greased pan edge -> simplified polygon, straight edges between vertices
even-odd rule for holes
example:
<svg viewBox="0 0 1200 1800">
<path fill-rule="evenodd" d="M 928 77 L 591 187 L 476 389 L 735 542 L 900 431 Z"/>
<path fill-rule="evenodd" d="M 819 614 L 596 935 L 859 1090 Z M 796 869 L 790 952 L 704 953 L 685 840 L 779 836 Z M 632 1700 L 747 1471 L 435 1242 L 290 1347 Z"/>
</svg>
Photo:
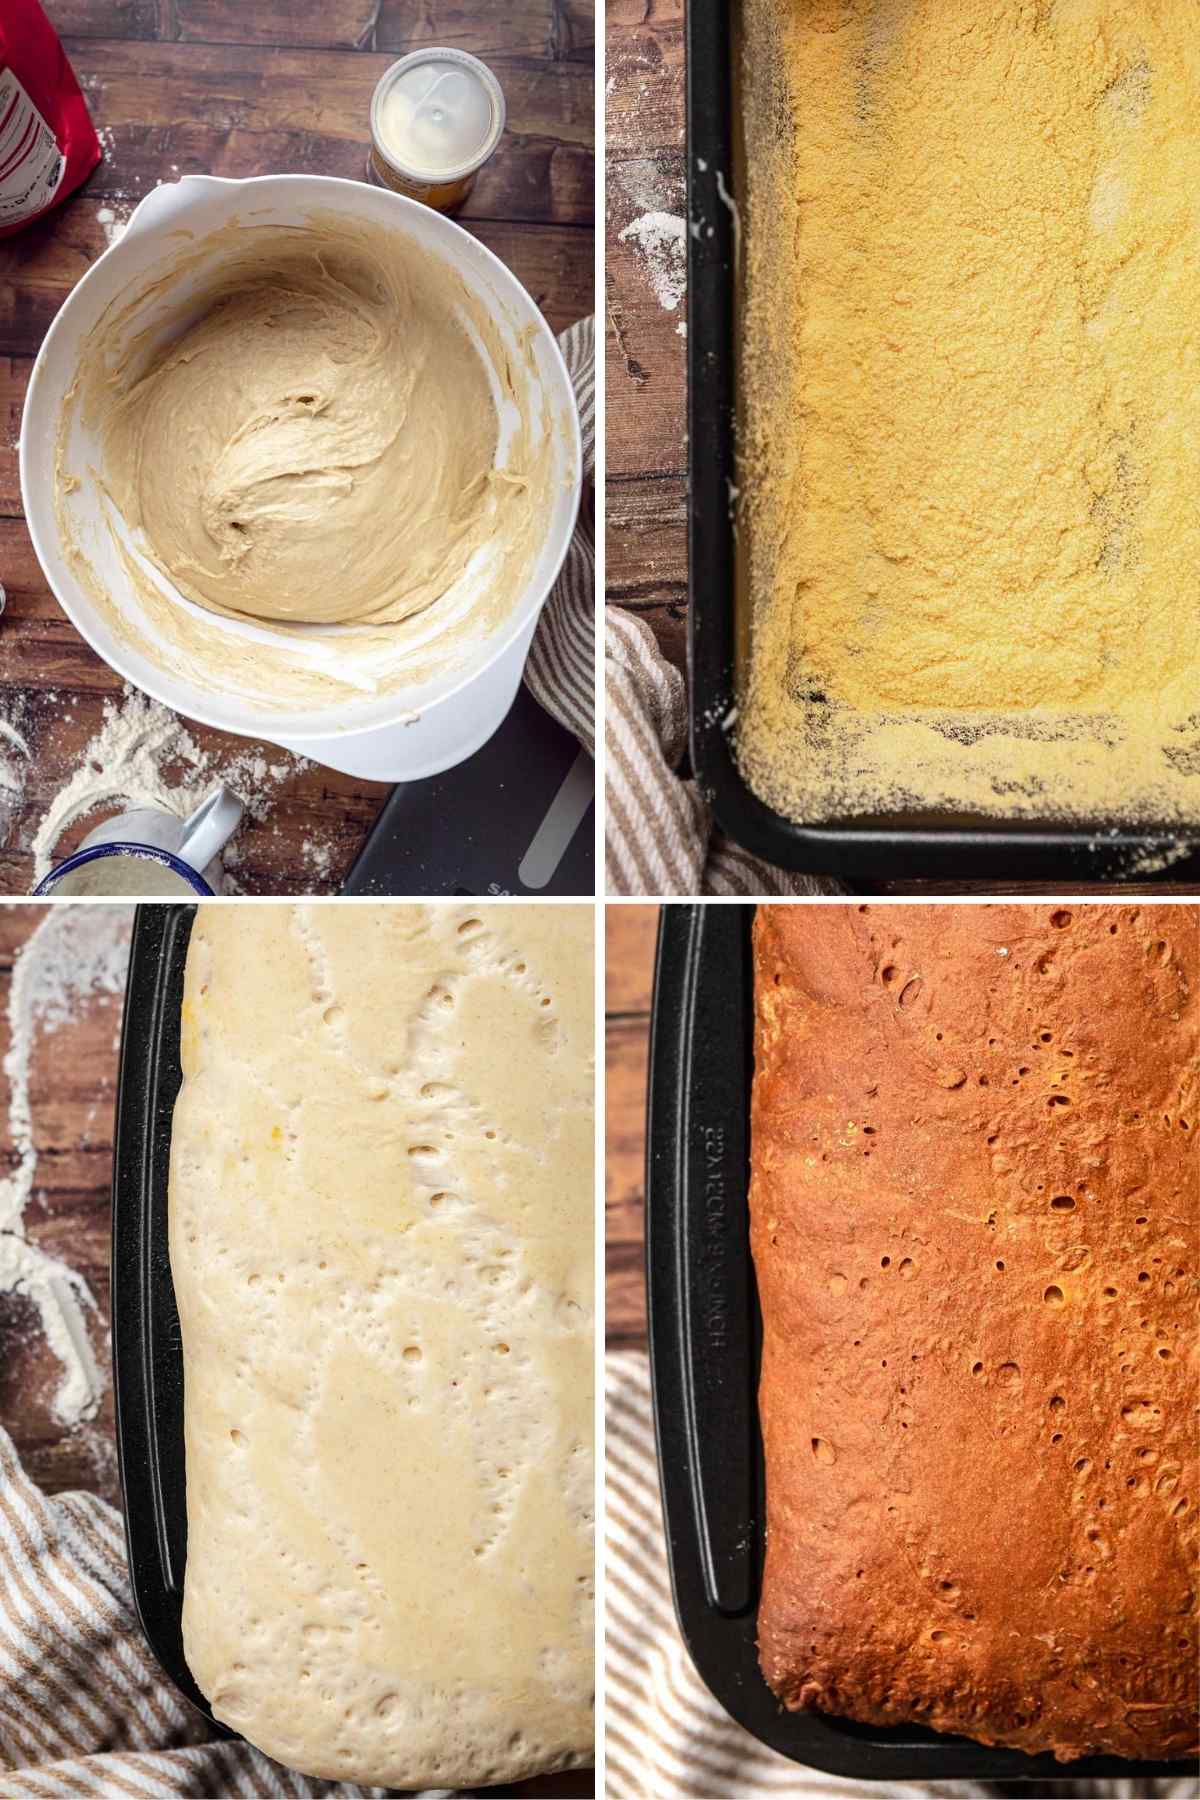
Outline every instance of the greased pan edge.
<svg viewBox="0 0 1200 1800">
<path fill-rule="evenodd" d="M 731 733 L 736 714 L 739 622 L 733 500 L 739 482 L 735 454 L 738 204 L 735 140 L 735 6 L 693 4 L 687 8 L 686 91 L 688 223 L 688 640 L 691 763 L 723 829 L 744 848 L 784 868 L 836 876 L 855 893 L 876 893 L 882 880 L 902 879 L 1040 881 L 1068 890 L 1080 882 L 1136 881 L 1146 885 L 1200 881 L 1200 824 L 1178 830 L 1117 828 L 1105 820 L 1079 826 L 1025 820 L 999 821 L 932 813 L 908 818 L 863 818 L 805 826 L 765 805 L 747 784 L 736 761 Z"/>
<path fill-rule="evenodd" d="M 182 1347 L 168 1253 L 167 1224 L 169 1160 L 173 1109 L 181 1083 L 180 1023 L 186 955 L 197 906 L 159 903 L 136 909 L 123 1016 L 114 1138 L 111 1291 L 113 1364 L 118 1460 L 123 1497 L 128 1566 L 136 1613 L 152 1653 L 181 1694 L 212 1724 L 214 1736 L 229 1739 L 238 1735 L 216 1719 L 189 1669 L 183 1652 L 182 1609 L 187 1540 Z M 515 1791 L 512 1784 L 503 1784 L 475 1791 L 497 1800 Z"/>
<path fill-rule="evenodd" d="M 1097 1756 L 1066 1763 L 910 1726 L 886 1731 L 819 1714 L 784 1712 L 760 1675 L 756 1645 L 756 1615 L 763 1550 L 762 1451 L 757 1409 L 760 1321 L 749 1243 L 747 1206 L 752 1007 L 750 928 L 754 906 L 671 904 L 661 910 L 651 1021 L 646 1144 L 646 1249 L 652 1388 L 665 1539 L 675 1607 L 685 1644 L 702 1679 L 725 1709 L 759 1740 L 790 1759 L 834 1775 L 895 1781 L 965 1778 L 1041 1782 L 1097 1776 L 1180 1776 L 1195 1773 L 1195 1764 Z"/>
<path fill-rule="evenodd" d="M 150 1648 L 175 1687 L 225 1736 L 233 1735 L 217 1722 L 187 1667 L 182 1644 L 183 1577 L 187 1535 L 183 1432 L 183 1360 L 167 1247 L 167 1195 L 172 1112 L 180 1084 L 180 1014 L 187 947 L 196 910 L 194 905 L 156 904 L 136 908 L 122 1028 L 114 1142 L 111 1291 L 113 1368 L 118 1460 L 123 1497 L 129 1573 L 137 1615 Z"/>
</svg>

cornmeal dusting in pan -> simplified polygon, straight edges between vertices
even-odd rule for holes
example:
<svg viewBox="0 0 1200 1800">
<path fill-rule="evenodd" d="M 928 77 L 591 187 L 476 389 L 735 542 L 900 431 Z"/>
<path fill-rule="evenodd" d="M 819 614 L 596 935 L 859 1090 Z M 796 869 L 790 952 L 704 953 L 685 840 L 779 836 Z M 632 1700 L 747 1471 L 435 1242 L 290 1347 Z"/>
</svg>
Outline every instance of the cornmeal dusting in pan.
<svg viewBox="0 0 1200 1800">
<path fill-rule="evenodd" d="M 753 641 L 739 732 L 739 759 L 757 792 L 796 819 L 928 804 L 997 813 L 1185 824 L 1200 815 L 1200 9 L 1181 0 L 744 0 L 742 63 L 746 174 L 740 531 L 747 558 Z"/>
</svg>

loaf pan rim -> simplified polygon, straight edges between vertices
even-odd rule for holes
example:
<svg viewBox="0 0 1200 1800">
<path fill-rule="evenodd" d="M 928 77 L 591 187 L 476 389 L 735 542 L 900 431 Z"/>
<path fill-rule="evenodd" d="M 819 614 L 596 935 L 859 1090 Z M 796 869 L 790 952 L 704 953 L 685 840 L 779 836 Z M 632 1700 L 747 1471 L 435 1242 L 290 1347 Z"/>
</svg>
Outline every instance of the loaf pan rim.
<svg viewBox="0 0 1200 1800">
<path fill-rule="evenodd" d="M 661 907 L 651 1010 L 646 1125 L 646 1270 L 652 1402 L 666 1554 L 676 1616 L 685 1646 L 702 1681 L 727 1712 L 752 1735 L 788 1759 L 834 1775 L 895 1782 L 968 1778 L 1044 1782 L 1107 1776 L 1178 1777 L 1196 1773 L 1196 1760 L 1135 1760 L 1100 1754 L 1058 1763 L 1050 1753 L 1030 1754 L 912 1725 L 883 1731 L 816 1712 L 787 1712 L 778 1704 L 759 1671 L 756 1644 L 757 1597 L 737 1615 L 721 1614 L 709 1602 L 693 1501 L 694 1471 L 684 1463 L 692 1371 L 681 1366 L 683 1340 L 679 1214 L 686 1203 L 697 1204 L 696 1157 L 684 1134 L 697 1107 L 710 1127 L 715 1114 L 705 1109 L 706 1083 L 718 1092 L 738 1060 L 729 1043 L 693 1031 L 691 1015 L 699 985 L 721 979 L 720 1010 L 736 1019 L 736 985 L 748 975 L 754 903 L 677 903 Z M 729 1246 L 745 1260 L 752 1303 L 751 1333 L 759 1324 L 743 1170 L 738 1239 Z M 747 1426 L 755 1446 L 762 1498 L 756 1357 L 744 1398 Z M 741 1060 L 742 1137 L 749 1143 L 750 1047 L 746 1039 Z M 762 1568 L 762 1520 L 751 1512 L 741 1526 Z M 705 956 L 703 937 L 716 917 L 721 937 Z M 740 966 L 735 952 L 740 931 Z"/>
<path fill-rule="evenodd" d="M 730 733 L 736 716 L 735 534 L 731 502 L 737 490 L 735 337 L 737 256 L 740 230 L 734 149 L 735 53 L 731 21 L 735 6 L 688 6 L 686 29 L 686 148 L 688 284 L 687 389 L 688 455 L 688 614 L 689 728 L 692 766 L 723 830 L 744 848 L 785 869 L 838 877 L 856 892 L 875 893 L 881 880 L 902 879 L 1037 881 L 1059 885 L 1083 882 L 1128 882 L 1153 888 L 1200 880 L 1200 820 L 1181 826 L 1122 827 L 1109 822 L 1083 824 L 914 814 L 911 822 L 862 818 L 803 825 L 768 805 L 753 791 L 738 765 Z"/>
</svg>

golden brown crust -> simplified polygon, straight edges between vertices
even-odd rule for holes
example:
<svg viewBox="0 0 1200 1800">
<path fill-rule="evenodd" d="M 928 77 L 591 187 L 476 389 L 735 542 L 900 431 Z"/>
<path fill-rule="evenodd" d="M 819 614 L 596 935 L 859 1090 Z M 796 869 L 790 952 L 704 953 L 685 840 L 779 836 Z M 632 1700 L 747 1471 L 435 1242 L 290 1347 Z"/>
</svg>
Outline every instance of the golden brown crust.
<svg viewBox="0 0 1200 1800">
<path fill-rule="evenodd" d="M 1067 1759 L 1095 1751 L 1142 1759 L 1184 1756 L 1197 1747 L 1197 1516 L 1195 1309 L 1200 1192 L 1194 1148 L 1199 1123 L 1200 907 L 1185 905 L 760 906 L 755 927 L 756 1018 L 750 1209 L 764 1332 L 760 1409 L 766 1456 L 768 1533 L 759 1636 L 763 1674 L 784 1703 L 886 1725 L 917 1719 L 937 1729 Z"/>
</svg>

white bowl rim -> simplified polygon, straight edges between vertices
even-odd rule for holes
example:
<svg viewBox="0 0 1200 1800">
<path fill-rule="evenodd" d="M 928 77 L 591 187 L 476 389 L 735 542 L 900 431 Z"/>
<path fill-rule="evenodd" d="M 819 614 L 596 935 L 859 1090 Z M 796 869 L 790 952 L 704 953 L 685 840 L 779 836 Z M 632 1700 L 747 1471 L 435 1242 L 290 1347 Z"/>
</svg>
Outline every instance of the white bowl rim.
<svg viewBox="0 0 1200 1800">
<path fill-rule="evenodd" d="M 60 608 L 100 660 L 123 679 L 169 709 L 212 728 L 275 742 L 290 736 L 315 744 L 343 741 L 388 731 L 412 716 L 412 708 L 397 689 L 394 719 L 339 726 L 309 722 L 320 715 L 261 712 L 240 726 L 215 716 L 202 704 L 183 703 L 155 680 L 132 674 L 101 647 L 89 626 L 63 598 L 49 573 L 38 520 L 39 504 L 31 504 L 31 419 L 36 417 L 38 396 L 53 347 L 77 301 L 104 263 L 122 250 L 121 238 L 102 251 L 71 289 L 48 328 L 37 354 L 26 391 L 18 444 L 18 467 L 24 519 L 42 575 Z M 421 708 L 422 716 L 452 700 L 487 673 L 538 616 L 566 560 L 578 516 L 583 480 L 582 440 L 572 381 L 554 331 L 520 279 L 488 246 L 448 215 L 434 212 L 438 227 L 465 238 L 476 254 L 500 273 L 501 285 L 512 284 L 529 308 L 564 386 L 573 473 L 562 543 L 553 556 L 549 578 L 530 590 L 496 634 L 487 657 Z M 193 173 L 149 191 L 129 219 L 164 186 L 179 186 L 190 181 L 236 189 L 267 189 L 297 185 L 309 190 L 367 190 L 404 212 L 427 216 L 432 210 L 410 197 L 350 178 L 290 172 L 238 178 Z M 198 700 L 205 690 L 194 689 Z"/>
</svg>

